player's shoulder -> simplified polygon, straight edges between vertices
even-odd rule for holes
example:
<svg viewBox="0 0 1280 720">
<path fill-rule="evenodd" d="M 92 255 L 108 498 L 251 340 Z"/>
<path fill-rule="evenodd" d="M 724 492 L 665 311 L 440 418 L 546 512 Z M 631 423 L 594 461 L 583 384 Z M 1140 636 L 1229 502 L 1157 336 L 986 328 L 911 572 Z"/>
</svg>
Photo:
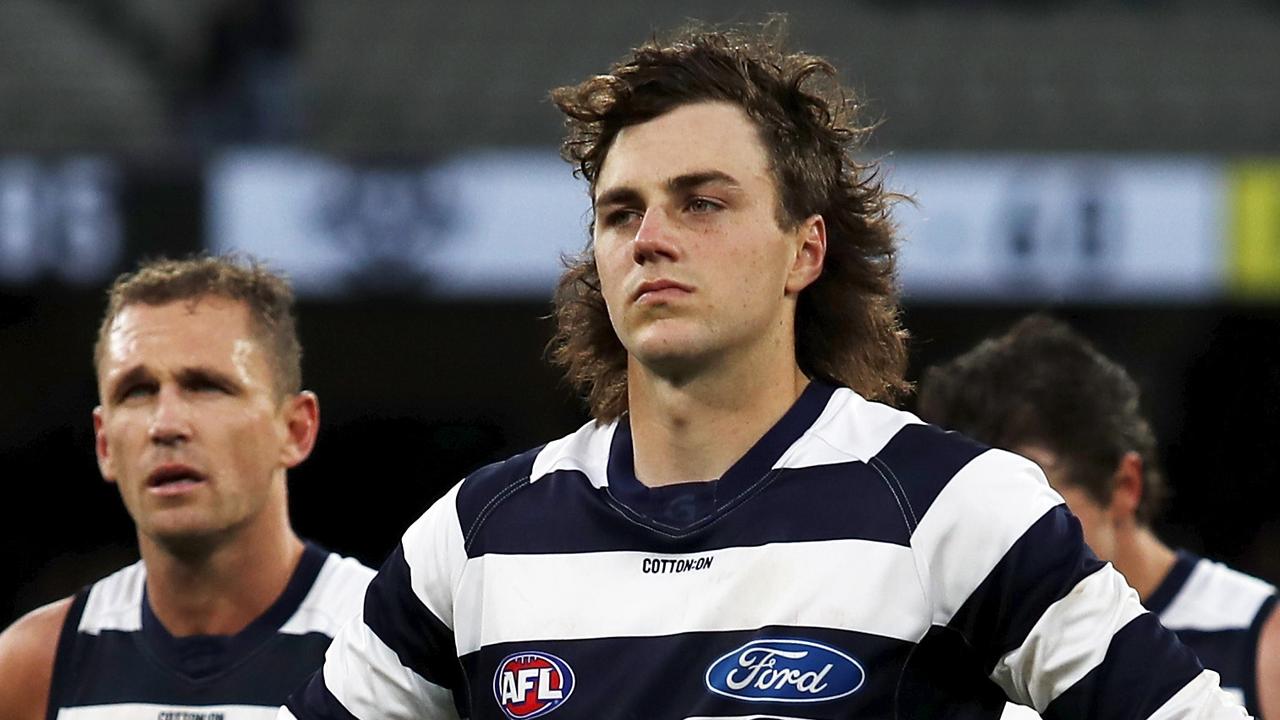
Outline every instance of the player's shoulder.
<svg viewBox="0 0 1280 720">
<path fill-rule="evenodd" d="M 607 483 L 606 472 L 610 445 L 617 423 L 600 423 L 593 420 L 588 422 L 572 433 L 550 442 L 530 449 L 504 460 L 487 465 L 470 474 L 461 484 L 458 491 L 458 506 L 482 508 L 507 497 L 558 472 L 566 472 L 581 476 L 591 485 L 602 486 Z"/>
<path fill-rule="evenodd" d="M 59 638 L 75 597 L 67 597 L 31 611 L 17 620 L 0 634 L 0 667 L 5 669 L 0 675 L 0 717 L 22 720 L 43 720 Z"/>
<path fill-rule="evenodd" d="M 1261 611 L 1275 604 L 1276 587 L 1268 582 L 1213 560 L 1180 549 L 1174 566 L 1162 586 L 1153 595 L 1150 604 L 1166 626 L 1176 629 L 1189 629 L 1209 631 L 1251 627 Z"/>
<path fill-rule="evenodd" d="M 323 561 L 304 599 L 281 632 L 297 634 L 316 632 L 332 637 L 341 626 L 360 609 L 366 589 L 377 572 L 358 561 L 311 545 Z"/>
</svg>

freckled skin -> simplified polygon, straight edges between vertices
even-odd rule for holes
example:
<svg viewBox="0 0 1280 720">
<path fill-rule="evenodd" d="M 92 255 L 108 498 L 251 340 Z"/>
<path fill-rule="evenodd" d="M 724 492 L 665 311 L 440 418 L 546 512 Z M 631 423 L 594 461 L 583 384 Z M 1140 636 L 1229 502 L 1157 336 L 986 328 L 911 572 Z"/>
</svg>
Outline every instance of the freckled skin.
<svg viewBox="0 0 1280 720">
<path fill-rule="evenodd" d="M 648 122 L 623 129 L 612 145 L 597 182 L 597 199 L 621 188 L 634 190 L 635 197 L 623 205 L 598 204 L 594 249 L 604 295 L 614 329 L 634 361 L 661 371 L 721 365 L 762 352 L 794 358 L 792 335 L 794 304 L 784 300 L 800 288 L 788 288 L 796 249 L 795 233 L 778 227 L 778 196 L 759 132 L 739 107 L 723 103 L 699 103 L 677 108 Z M 667 277 L 691 288 L 691 293 L 672 292 L 653 302 L 635 302 L 634 294 L 640 281 Z M 714 180 L 676 193 L 667 184 L 673 178 L 711 171 L 721 172 L 734 182 Z"/>
</svg>

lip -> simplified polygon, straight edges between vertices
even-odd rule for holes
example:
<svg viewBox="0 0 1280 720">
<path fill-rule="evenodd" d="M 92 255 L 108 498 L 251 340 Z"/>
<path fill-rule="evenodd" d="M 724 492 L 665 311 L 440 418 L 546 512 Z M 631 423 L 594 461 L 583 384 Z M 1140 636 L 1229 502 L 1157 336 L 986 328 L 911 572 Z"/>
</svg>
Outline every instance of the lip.
<svg viewBox="0 0 1280 720">
<path fill-rule="evenodd" d="M 206 477 L 201 473 L 191 466 L 180 463 L 165 463 L 155 468 L 148 474 L 146 486 L 148 491 L 160 495 L 175 495 L 184 493 L 206 482 Z"/>
<path fill-rule="evenodd" d="M 636 289 L 632 297 L 633 302 L 650 302 L 667 300 L 685 294 L 691 293 L 693 289 L 689 286 L 669 279 L 656 279 L 643 282 Z"/>
</svg>

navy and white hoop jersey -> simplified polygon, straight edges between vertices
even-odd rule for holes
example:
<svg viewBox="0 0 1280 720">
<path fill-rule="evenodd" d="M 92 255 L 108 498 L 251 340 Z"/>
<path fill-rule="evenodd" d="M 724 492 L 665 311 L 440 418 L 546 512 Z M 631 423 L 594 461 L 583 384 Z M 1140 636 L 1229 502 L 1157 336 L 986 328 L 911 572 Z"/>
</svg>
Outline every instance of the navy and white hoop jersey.
<svg viewBox="0 0 1280 720">
<path fill-rule="evenodd" d="M 281 718 L 364 720 L 399 718 L 705 720 L 872 718 L 997 718 L 1007 696 L 1056 717 L 1244 717 L 1192 654 L 1146 612 L 1120 576 L 1086 550 L 1078 524 L 1032 463 L 1014 454 L 986 448 L 845 390 L 813 383 L 781 420 L 722 477 L 713 482 L 649 489 L 635 479 L 629 423 L 589 424 L 568 437 L 471 474 L 413 524 L 372 583 L 361 613 L 337 635 L 323 668 L 280 714 Z"/>
<path fill-rule="evenodd" d="M 1157 614 L 1164 625 L 1175 632 L 1198 656 L 1203 664 L 1219 673 L 1224 688 L 1235 695 L 1255 717 L 1260 717 L 1256 667 L 1258 645 L 1261 628 L 1275 607 L 1277 599 L 1276 588 L 1265 581 L 1180 550 L 1172 571 L 1151 595 L 1146 604 L 1150 611 Z"/>
<path fill-rule="evenodd" d="M 264 720 L 275 717 L 278 706 L 320 665 L 333 635 L 346 620 L 356 614 L 373 571 L 352 559 L 345 559 L 309 544 L 282 595 L 271 607 L 236 636 L 172 637 L 151 612 L 145 589 L 146 566 L 140 561 L 98 581 L 74 598 L 61 634 L 54 666 L 47 718 L 53 720 Z"/>
</svg>

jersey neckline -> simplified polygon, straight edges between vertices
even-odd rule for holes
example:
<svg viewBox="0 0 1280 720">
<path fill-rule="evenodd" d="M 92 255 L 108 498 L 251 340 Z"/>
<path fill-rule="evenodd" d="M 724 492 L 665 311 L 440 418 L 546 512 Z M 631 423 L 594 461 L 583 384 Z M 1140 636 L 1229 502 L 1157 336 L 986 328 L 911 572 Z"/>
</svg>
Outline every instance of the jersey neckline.
<svg viewBox="0 0 1280 720">
<path fill-rule="evenodd" d="M 154 614 L 144 585 L 141 607 L 141 637 L 162 663 L 190 681 L 197 682 L 214 678 L 238 664 L 278 631 L 296 612 L 310 591 L 329 553 L 312 543 L 306 542 L 298 564 L 281 594 L 263 613 L 234 635 L 197 635 L 177 637 L 171 634 Z"/>
<path fill-rule="evenodd" d="M 718 479 L 686 482 L 651 488 L 636 479 L 634 465 L 634 450 L 629 413 L 620 419 L 610 444 L 607 471 L 607 491 L 614 501 L 636 519 L 665 533 L 683 534 L 697 530 L 734 507 L 766 478 L 778 460 L 813 424 L 823 412 L 836 388 L 814 379 L 809 383 L 786 413 L 740 458 Z"/>
</svg>

